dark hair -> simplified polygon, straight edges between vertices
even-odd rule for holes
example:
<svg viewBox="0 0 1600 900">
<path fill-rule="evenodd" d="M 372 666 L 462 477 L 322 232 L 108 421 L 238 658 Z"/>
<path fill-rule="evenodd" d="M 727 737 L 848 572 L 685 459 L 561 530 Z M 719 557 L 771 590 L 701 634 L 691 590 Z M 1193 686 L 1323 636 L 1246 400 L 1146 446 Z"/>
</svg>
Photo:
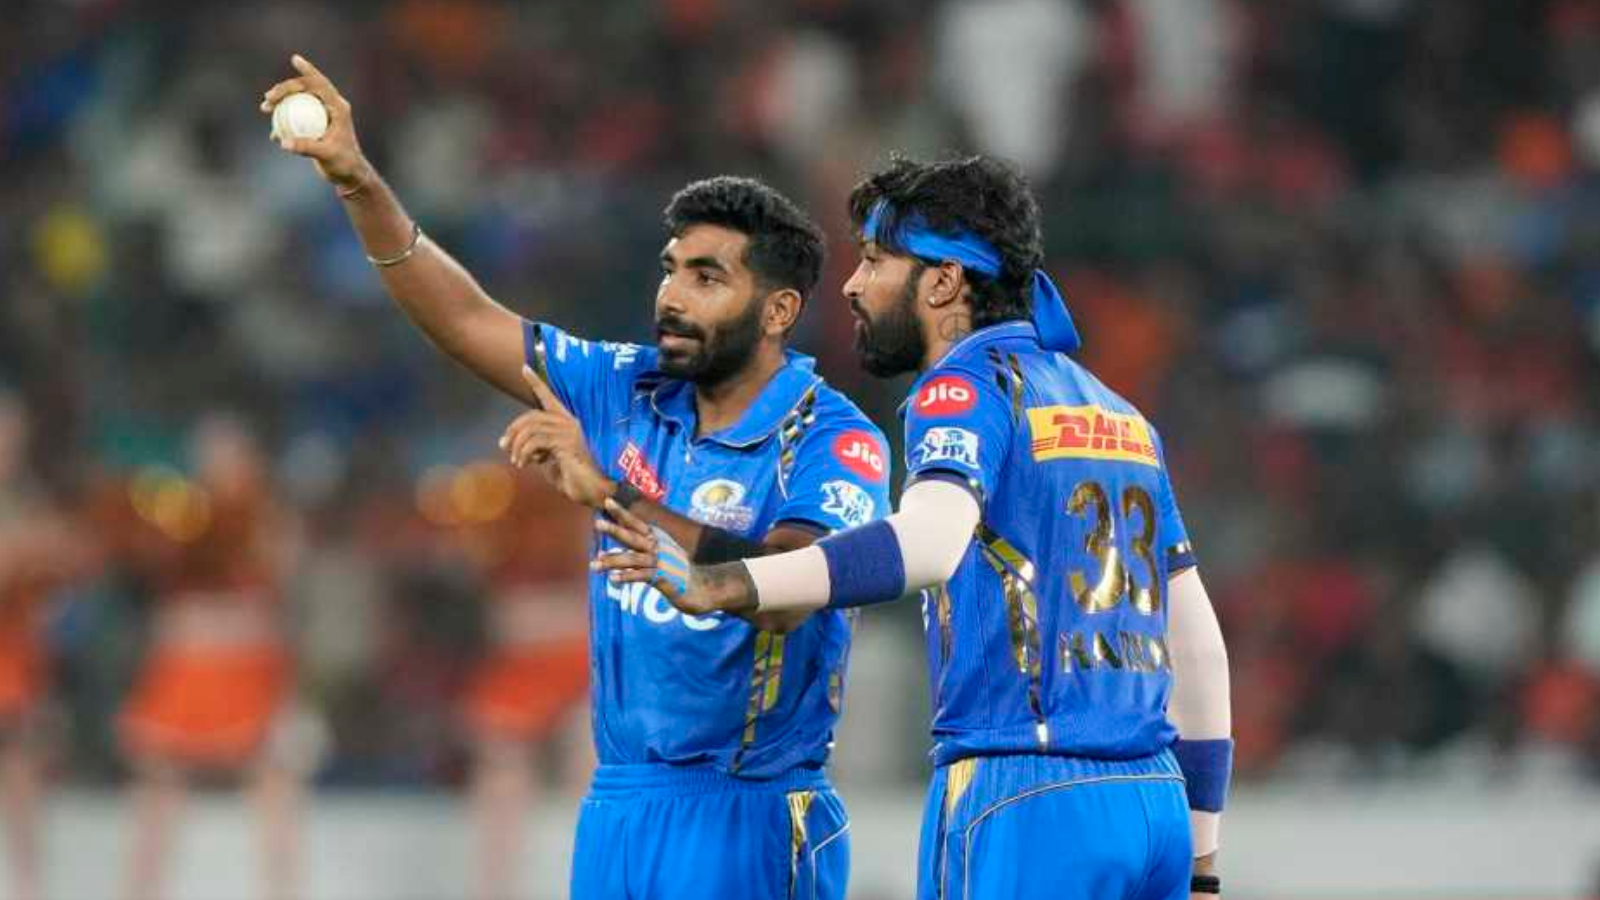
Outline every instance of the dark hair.
<svg viewBox="0 0 1600 900">
<path fill-rule="evenodd" d="M 824 261 L 824 244 L 821 229 L 790 200 L 758 179 L 719 175 L 687 185 L 671 198 L 662 216 L 670 235 L 681 236 L 690 226 L 703 224 L 719 226 L 743 233 L 749 237 L 743 260 L 762 286 L 768 289 L 794 288 L 807 301 L 819 281 Z"/>
<path fill-rule="evenodd" d="M 1043 264 L 1043 248 L 1038 205 L 1024 176 L 1010 164 L 995 158 L 980 155 L 924 163 L 896 156 L 886 168 L 868 176 L 853 188 L 849 200 L 850 217 L 859 234 L 878 200 L 887 199 L 890 209 L 882 229 L 890 236 L 883 249 L 901 255 L 910 255 L 895 239 L 901 222 L 908 216 L 918 217 L 936 232 L 970 231 L 994 246 L 1002 258 L 1002 272 L 994 278 L 967 270 L 966 277 L 971 288 L 974 328 L 1029 317 L 1031 310 L 1031 285 L 1034 270 Z"/>
</svg>

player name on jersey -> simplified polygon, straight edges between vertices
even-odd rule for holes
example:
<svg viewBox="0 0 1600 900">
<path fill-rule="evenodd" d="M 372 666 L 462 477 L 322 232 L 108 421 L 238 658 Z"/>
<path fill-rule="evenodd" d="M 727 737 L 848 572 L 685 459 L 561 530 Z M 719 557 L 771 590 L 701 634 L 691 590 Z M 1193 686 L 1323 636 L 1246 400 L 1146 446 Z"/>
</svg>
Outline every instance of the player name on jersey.
<svg viewBox="0 0 1600 900">
<path fill-rule="evenodd" d="M 1103 668 L 1141 673 L 1171 671 L 1170 654 L 1164 637 L 1130 631 L 1119 631 L 1114 639 L 1098 631 L 1075 631 L 1058 635 L 1058 647 L 1061 669 L 1065 671 L 1089 671 Z"/>
</svg>

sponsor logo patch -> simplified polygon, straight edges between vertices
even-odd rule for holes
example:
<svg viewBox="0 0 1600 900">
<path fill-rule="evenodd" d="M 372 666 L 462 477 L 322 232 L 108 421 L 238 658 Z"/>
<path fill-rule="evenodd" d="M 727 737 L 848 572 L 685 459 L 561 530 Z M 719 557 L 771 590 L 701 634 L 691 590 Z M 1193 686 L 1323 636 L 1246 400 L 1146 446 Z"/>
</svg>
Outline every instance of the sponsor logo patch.
<svg viewBox="0 0 1600 900">
<path fill-rule="evenodd" d="M 961 415 L 971 410 L 976 403 L 977 393 L 975 387 L 967 380 L 958 376 L 940 376 L 930 381 L 919 390 L 913 405 L 914 412 L 921 416 L 948 417 Z"/>
<path fill-rule="evenodd" d="M 883 481 L 887 475 L 887 469 L 885 457 L 877 439 L 865 430 L 854 430 L 843 433 L 833 442 L 833 454 L 842 464 L 863 478 L 873 481 Z"/>
<path fill-rule="evenodd" d="M 927 431 L 913 454 L 914 465 L 920 468 L 936 462 L 952 462 L 971 469 L 979 468 L 979 436 L 969 429 L 953 427 L 934 427 Z"/>
<path fill-rule="evenodd" d="M 650 500 L 658 502 L 665 496 L 666 490 L 655 471 L 645 459 L 641 450 L 630 441 L 625 447 L 617 461 L 617 465 L 627 482 L 632 485 Z"/>
<path fill-rule="evenodd" d="M 1141 416 L 1108 411 L 1096 405 L 1029 408 L 1027 412 L 1030 428 L 1032 457 L 1036 461 L 1070 458 L 1081 458 L 1131 462 L 1151 466 L 1159 465 L 1149 425 Z"/>
<path fill-rule="evenodd" d="M 837 517 L 848 526 L 857 527 L 871 521 L 875 508 L 875 501 L 863 488 L 851 482 L 840 480 L 825 482 L 822 487 L 826 497 L 821 510 Z"/>
</svg>

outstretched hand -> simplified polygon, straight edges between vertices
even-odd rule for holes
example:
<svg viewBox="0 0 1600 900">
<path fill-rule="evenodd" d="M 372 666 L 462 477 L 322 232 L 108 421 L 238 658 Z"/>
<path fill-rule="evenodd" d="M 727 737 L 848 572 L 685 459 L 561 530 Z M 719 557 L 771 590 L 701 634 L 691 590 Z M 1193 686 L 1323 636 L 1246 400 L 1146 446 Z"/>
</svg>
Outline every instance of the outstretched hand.
<svg viewBox="0 0 1600 900">
<path fill-rule="evenodd" d="M 609 573 L 608 577 L 617 582 L 646 582 L 655 587 L 676 608 L 686 614 L 700 616 L 721 611 L 749 619 L 760 628 L 762 624 L 754 619 L 758 608 L 757 590 L 743 562 L 703 566 L 692 566 L 684 549 L 661 528 L 650 525 L 609 498 L 604 505 L 604 515 L 596 519 L 595 529 L 621 545 L 621 549 L 601 552 L 590 564 L 594 570 Z"/>
<path fill-rule="evenodd" d="M 681 611 L 696 615 L 710 610 L 694 608 L 694 598 L 690 597 L 689 582 L 693 571 L 683 548 L 660 528 L 648 524 L 612 499 L 604 502 L 604 513 L 596 519 L 595 530 L 614 539 L 623 548 L 600 552 L 591 563 L 592 570 L 610 573 L 607 578 L 616 583 L 644 582 L 653 586 Z"/>
<path fill-rule="evenodd" d="M 329 122 L 327 130 L 321 137 L 312 139 L 277 134 L 277 141 L 284 150 L 311 159 L 322 176 L 341 190 L 349 192 L 361 188 L 371 176 L 371 168 L 360 148 L 353 122 L 351 105 L 325 75 L 305 57 L 297 54 L 291 58 L 291 65 L 298 72 L 297 76 L 279 82 L 266 91 L 259 107 L 260 111 L 270 116 L 278 103 L 291 94 L 305 92 L 316 96 L 327 110 Z"/>
</svg>

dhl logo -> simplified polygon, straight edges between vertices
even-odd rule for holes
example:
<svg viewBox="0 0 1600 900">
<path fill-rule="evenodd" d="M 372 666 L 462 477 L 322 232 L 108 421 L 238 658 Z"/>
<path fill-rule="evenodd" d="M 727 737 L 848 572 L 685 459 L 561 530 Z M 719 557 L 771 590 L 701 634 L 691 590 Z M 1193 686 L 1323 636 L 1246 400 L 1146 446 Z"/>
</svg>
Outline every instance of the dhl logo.
<svg viewBox="0 0 1600 900">
<path fill-rule="evenodd" d="M 1110 412 L 1098 406 L 1054 406 L 1028 409 L 1032 454 L 1035 461 L 1069 458 L 1081 458 L 1131 462 L 1153 466 L 1159 465 L 1148 423 L 1138 415 Z"/>
</svg>

